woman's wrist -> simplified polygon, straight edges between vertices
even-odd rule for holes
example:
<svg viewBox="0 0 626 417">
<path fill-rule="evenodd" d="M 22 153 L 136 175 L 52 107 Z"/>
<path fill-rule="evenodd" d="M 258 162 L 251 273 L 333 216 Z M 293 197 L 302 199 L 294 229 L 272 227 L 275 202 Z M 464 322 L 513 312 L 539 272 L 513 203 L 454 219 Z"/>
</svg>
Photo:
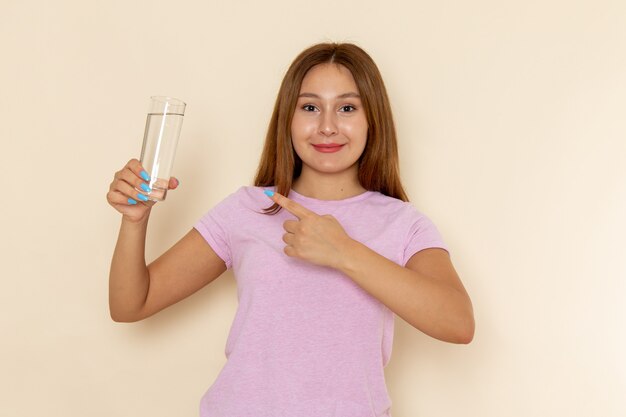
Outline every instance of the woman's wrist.
<svg viewBox="0 0 626 417">
<path fill-rule="evenodd" d="M 361 254 L 360 253 L 361 248 L 363 245 L 359 242 L 351 238 L 342 246 L 342 248 L 337 253 L 337 259 L 334 268 L 340 271 L 345 273 L 354 269 L 354 265 L 358 263 L 358 259 Z"/>
<path fill-rule="evenodd" d="M 134 229 L 145 229 L 149 220 L 150 212 L 151 211 L 147 211 L 146 214 L 139 219 L 135 219 L 125 216 L 127 215 L 122 215 L 122 227 Z"/>
</svg>

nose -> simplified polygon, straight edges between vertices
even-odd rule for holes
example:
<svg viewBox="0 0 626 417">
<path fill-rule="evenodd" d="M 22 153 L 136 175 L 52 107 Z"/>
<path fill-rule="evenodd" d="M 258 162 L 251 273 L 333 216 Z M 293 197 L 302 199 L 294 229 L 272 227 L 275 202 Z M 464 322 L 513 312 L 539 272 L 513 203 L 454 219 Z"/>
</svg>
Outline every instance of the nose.
<svg viewBox="0 0 626 417">
<path fill-rule="evenodd" d="M 331 136 L 337 134 L 337 129 L 336 116 L 331 112 L 324 112 L 321 117 L 320 122 L 319 129 L 319 133 L 325 136 Z"/>
</svg>

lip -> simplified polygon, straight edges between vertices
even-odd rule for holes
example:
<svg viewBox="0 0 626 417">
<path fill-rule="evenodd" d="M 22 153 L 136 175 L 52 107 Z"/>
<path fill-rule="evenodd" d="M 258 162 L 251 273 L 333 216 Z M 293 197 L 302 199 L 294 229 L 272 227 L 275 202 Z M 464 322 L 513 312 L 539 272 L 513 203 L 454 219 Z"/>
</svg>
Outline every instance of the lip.
<svg viewBox="0 0 626 417">
<path fill-rule="evenodd" d="M 339 151 L 345 145 L 341 144 L 319 144 L 315 145 L 316 144 L 312 145 L 317 151 L 324 153 L 331 153 Z"/>
</svg>

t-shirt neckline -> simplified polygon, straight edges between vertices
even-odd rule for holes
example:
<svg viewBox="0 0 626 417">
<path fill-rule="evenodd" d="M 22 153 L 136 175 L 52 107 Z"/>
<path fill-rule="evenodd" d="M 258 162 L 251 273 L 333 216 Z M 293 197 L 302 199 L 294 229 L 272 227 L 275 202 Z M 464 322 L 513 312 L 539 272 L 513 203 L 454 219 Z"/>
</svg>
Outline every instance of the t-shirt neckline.
<svg viewBox="0 0 626 417">
<path fill-rule="evenodd" d="M 289 198 L 299 201 L 311 204 L 324 205 L 342 205 L 360 201 L 365 199 L 371 196 L 375 192 L 367 190 L 360 194 L 350 197 L 344 199 L 336 200 L 323 200 L 305 196 L 299 193 L 292 189 L 290 189 Z"/>
</svg>

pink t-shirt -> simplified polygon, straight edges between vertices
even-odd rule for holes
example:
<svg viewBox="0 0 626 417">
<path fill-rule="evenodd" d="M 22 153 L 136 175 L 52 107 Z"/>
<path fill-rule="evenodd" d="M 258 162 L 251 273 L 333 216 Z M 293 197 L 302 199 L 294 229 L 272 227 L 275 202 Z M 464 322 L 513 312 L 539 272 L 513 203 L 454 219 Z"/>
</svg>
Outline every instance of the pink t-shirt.
<svg viewBox="0 0 626 417">
<path fill-rule="evenodd" d="M 208 417 L 390 417 L 391 402 L 386 387 L 383 369 L 390 359 L 394 327 L 394 313 L 341 272 L 287 256 L 283 251 L 283 221 L 297 219 L 283 208 L 277 215 L 262 214 L 262 209 L 274 204 L 263 192 L 267 188 L 244 186 L 223 200 L 200 219 L 195 226 L 228 268 L 232 268 L 237 282 L 239 304 L 225 347 L 227 362 L 200 402 L 200 416 Z M 436 247 L 448 250 L 434 224 L 409 203 L 371 191 L 343 200 L 319 200 L 301 195 L 292 190 L 288 197 L 319 214 L 330 214 L 337 219 L 349 236 L 403 267 L 411 256 L 422 249 Z"/>
</svg>

